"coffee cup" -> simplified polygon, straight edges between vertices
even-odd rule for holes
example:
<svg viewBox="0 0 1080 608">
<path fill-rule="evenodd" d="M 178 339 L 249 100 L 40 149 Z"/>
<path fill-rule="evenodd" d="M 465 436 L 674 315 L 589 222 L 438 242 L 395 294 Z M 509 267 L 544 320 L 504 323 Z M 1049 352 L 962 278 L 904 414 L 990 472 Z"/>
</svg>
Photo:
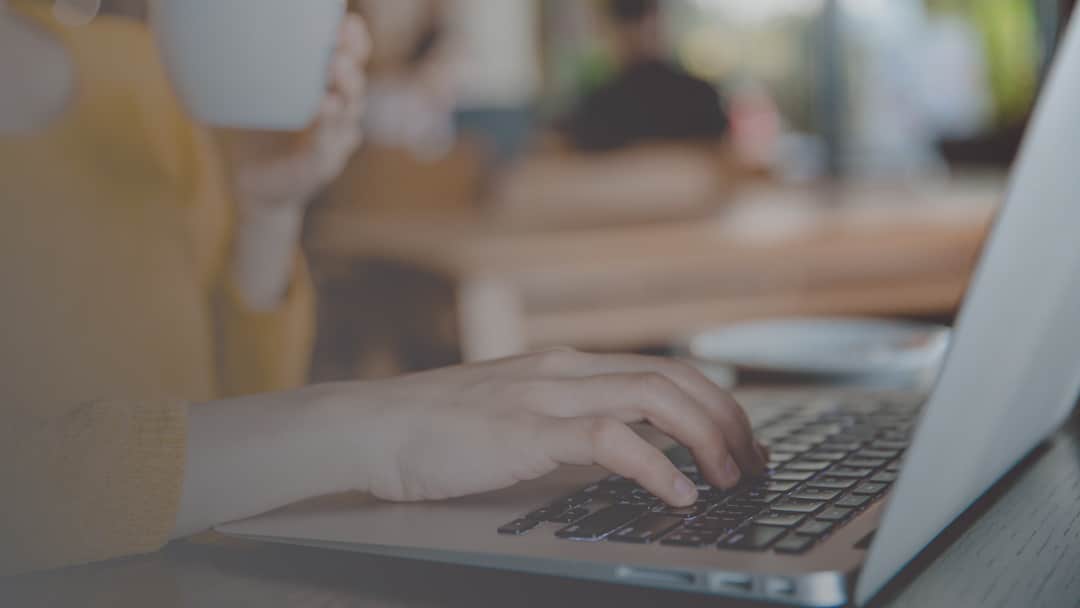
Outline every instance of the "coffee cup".
<svg viewBox="0 0 1080 608">
<path fill-rule="evenodd" d="M 338 38 L 338 31 L 346 10 L 345 0 L 151 0 L 150 20 L 164 64 L 178 96 L 195 119 L 210 126 L 257 130 L 296 131 L 306 128 L 316 116 L 328 85 L 329 67 Z"/>
</svg>

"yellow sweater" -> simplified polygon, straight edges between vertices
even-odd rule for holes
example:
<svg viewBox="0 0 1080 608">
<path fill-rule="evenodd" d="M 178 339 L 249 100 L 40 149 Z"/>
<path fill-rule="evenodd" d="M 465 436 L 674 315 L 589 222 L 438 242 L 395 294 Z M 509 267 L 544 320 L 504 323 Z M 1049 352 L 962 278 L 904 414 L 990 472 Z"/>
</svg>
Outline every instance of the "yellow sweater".
<svg viewBox="0 0 1080 608">
<path fill-rule="evenodd" d="M 0 512 L 0 575 L 100 560 L 155 550 L 165 542 L 174 524 L 183 479 L 187 404 L 292 387 L 304 382 L 313 331 L 312 294 L 302 262 L 281 310 L 269 314 L 250 311 L 230 286 L 226 271 L 232 206 L 211 141 L 186 118 L 172 94 L 146 29 L 136 22 L 100 17 L 89 27 L 66 29 L 53 22 L 42 7 L 16 4 L 66 44 L 76 65 L 77 95 L 66 114 L 44 131 L 24 136 L 0 136 Z"/>
</svg>

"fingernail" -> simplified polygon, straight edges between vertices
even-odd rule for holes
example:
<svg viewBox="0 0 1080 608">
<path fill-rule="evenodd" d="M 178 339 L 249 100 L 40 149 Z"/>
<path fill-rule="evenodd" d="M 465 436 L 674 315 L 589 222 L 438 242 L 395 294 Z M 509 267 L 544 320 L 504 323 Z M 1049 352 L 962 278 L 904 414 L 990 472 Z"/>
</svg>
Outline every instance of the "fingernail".
<svg viewBox="0 0 1080 608">
<path fill-rule="evenodd" d="M 729 481 L 732 486 L 738 483 L 742 474 L 740 469 L 734 460 L 729 457 L 724 465 L 723 470 L 725 476 Z"/>
<path fill-rule="evenodd" d="M 688 505 L 697 500 L 697 490 L 694 484 L 684 476 L 680 475 L 676 479 L 674 485 L 674 490 L 676 495 L 683 504 Z"/>
</svg>

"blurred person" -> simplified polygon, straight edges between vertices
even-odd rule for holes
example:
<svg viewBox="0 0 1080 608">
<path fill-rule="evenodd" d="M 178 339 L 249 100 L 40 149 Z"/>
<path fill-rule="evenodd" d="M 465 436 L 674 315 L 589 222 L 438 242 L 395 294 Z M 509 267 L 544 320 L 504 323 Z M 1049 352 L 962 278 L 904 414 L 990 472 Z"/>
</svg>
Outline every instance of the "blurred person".
<svg viewBox="0 0 1080 608">
<path fill-rule="evenodd" d="M 499 171 L 520 158 L 532 142 L 535 104 L 542 89 L 542 71 L 540 58 L 541 4 L 532 0 L 445 0 L 447 27 L 454 51 L 453 73 L 456 99 L 456 123 L 461 133 L 483 145 L 488 156 L 490 170 Z"/>
<path fill-rule="evenodd" d="M 457 137 L 454 121 L 455 99 L 452 78 L 452 66 L 441 5 L 428 2 L 369 2 L 360 3 L 364 15 L 373 25 L 376 46 L 390 46 L 394 50 L 382 52 L 372 67 L 367 94 L 364 128 L 366 140 L 370 144 L 409 151 L 419 160 L 432 161 L 444 158 L 454 147 Z"/>
<path fill-rule="evenodd" d="M 330 88 L 317 121 L 301 136 L 208 131 L 194 125 L 175 101 L 146 28 L 135 21 L 101 17 L 78 29 L 54 21 L 47 2 L 0 0 L 0 277 L 5 295 L 0 317 L 0 473 L 0 576 L 142 553 L 226 522 L 312 497 L 346 491 L 366 491 L 382 499 L 408 501 L 441 499 L 502 488 L 544 475 L 562 464 L 600 464 L 633 479 L 674 506 L 694 502 L 696 487 L 660 453 L 627 425 L 647 420 L 691 449 L 708 481 L 726 489 L 763 469 L 765 451 L 753 439 L 745 413 L 730 397 L 689 366 L 672 361 L 631 356 L 596 356 L 561 350 L 389 380 L 300 388 L 309 353 L 311 293 L 295 240 L 307 201 L 339 169 L 356 144 L 363 85 L 360 67 L 367 50 L 363 28 L 353 19 L 343 25 Z"/>
<path fill-rule="evenodd" d="M 615 32 L 616 55 L 619 67 L 615 78 L 587 96 L 573 113 L 568 122 L 568 133 L 576 148 L 589 151 L 613 150 L 641 143 L 721 139 L 728 131 L 728 121 L 720 96 L 712 85 L 690 75 L 669 60 L 663 32 L 663 20 L 658 0 L 609 0 L 608 10 Z"/>
</svg>

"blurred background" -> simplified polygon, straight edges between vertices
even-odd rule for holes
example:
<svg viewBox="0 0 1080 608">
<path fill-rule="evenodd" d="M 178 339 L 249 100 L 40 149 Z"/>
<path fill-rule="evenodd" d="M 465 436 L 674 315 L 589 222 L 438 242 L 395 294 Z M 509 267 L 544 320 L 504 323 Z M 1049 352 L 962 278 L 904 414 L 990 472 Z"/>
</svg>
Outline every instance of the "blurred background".
<svg viewBox="0 0 1080 608">
<path fill-rule="evenodd" d="M 357 0 L 352 7 L 366 17 L 374 39 L 364 146 L 311 216 L 305 240 L 321 292 L 320 336 L 314 380 L 375 377 L 558 345 L 605 351 L 669 352 L 700 331 L 749 320 L 797 316 L 869 316 L 951 322 L 1003 188 L 1072 0 Z M 141 0 L 106 0 L 106 10 L 142 16 Z"/>
</svg>

